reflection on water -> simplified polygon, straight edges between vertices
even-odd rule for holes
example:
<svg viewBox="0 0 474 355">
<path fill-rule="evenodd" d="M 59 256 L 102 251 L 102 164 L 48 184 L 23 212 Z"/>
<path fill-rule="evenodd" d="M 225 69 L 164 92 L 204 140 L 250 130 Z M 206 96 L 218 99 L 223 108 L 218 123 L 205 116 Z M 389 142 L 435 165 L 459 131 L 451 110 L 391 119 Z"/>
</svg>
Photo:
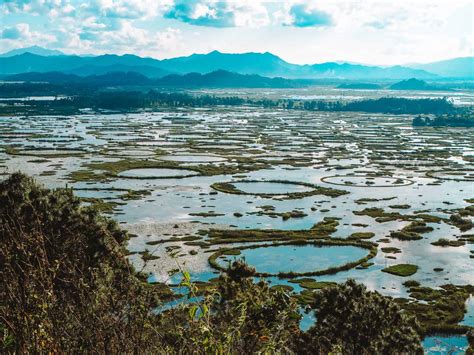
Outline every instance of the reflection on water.
<svg viewBox="0 0 474 355">
<path fill-rule="evenodd" d="M 274 274 L 292 271 L 300 273 L 323 270 L 332 267 L 340 266 L 350 262 L 356 261 L 368 254 L 367 250 L 361 248 L 350 246 L 315 246 L 311 245 L 305 246 L 297 246 L 289 245 L 287 246 L 275 246 L 251 249 L 243 249 L 238 257 L 243 257 L 249 265 L 254 266 L 258 272 Z M 234 259 L 228 257 L 225 259 Z M 225 265 L 222 261 L 221 264 Z"/>
<path fill-rule="evenodd" d="M 250 194 L 283 194 L 301 192 L 307 192 L 312 190 L 312 188 L 308 186 L 301 185 L 295 184 L 289 184 L 274 182 L 236 182 L 232 184 L 237 188 L 237 189 Z"/>
<path fill-rule="evenodd" d="M 468 343 L 467 339 L 465 335 L 455 335 L 451 336 L 439 335 L 432 336 L 427 336 L 423 341 L 423 346 L 425 350 L 425 354 L 433 355 L 456 354 L 464 354 L 468 347 Z"/>
</svg>

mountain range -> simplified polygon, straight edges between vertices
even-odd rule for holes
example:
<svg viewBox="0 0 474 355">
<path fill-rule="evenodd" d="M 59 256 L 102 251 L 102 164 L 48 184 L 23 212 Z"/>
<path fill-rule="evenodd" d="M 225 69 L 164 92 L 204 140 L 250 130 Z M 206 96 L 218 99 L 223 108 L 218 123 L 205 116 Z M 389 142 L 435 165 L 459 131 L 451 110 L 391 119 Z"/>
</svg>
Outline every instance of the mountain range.
<svg viewBox="0 0 474 355">
<path fill-rule="evenodd" d="M 412 68 L 419 69 L 431 72 L 436 74 L 442 77 L 461 77 L 474 78 L 474 57 L 463 57 L 461 58 L 456 58 L 449 60 L 440 61 L 431 63 L 423 64 L 415 64 L 409 66 Z"/>
<path fill-rule="evenodd" d="M 93 89 L 102 87 L 119 86 L 137 86 L 164 87 L 199 87 L 232 88 L 293 88 L 305 86 L 311 84 L 311 80 L 296 80 L 280 78 L 270 78 L 252 74 L 240 74 L 221 70 L 217 70 L 206 74 L 194 73 L 190 73 L 181 75 L 177 74 L 172 74 L 159 78 L 150 78 L 139 73 L 135 72 L 111 72 L 98 75 L 80 76 L 73 74 L 58 72 L 32 72 L 10 75 L 5 77 L 3 81 L 15 82 L 47 83 L 57 85 L 79 88 L 88 88 Z"/>
<path fill-rule="evenodd" d="M 5 53 L 1 54 L 0 53 L 0 57 L 12 57 L 18 55 L 24 54 L 25 53 L 29 53 L 38 55 L 43 56 L 54 56 L 65 55 L 64 53 L 58 50 L 53 50 L 44 48 L 37 46 L 32 46 L 30 47 L 29 47 L 14 49 Z"/>
<path fill-rule="evenodd" d="M 233 54 L 214 51 L 207 54 L 195 54 L 188 56 L 161 60 L 128 54 L 124 55 L 116 55 L 110 54 L 95 56 L 87 56 L 67 55 L 57 51 L 34 46 L 15 50 L 0 55 L 0 75 L 6 75 L 30 72 L 49 72 L 54 71 L 82 76 L 101 75 L 111 72 L 134 72 L 139 73 L 149 78 L 158 78 L 173 74 L 181 74 L 194 73 L 206 74 L 214 71 L 221 70 L 243 74 L 253 74 L 270 77 L 280 77 L 292 79 L 335 79 L 358 80 L 368 79 L 373 80 L 399 80 L 411 78 L 426 79 L 437 79 L 441 77 L 474 78 L 474 57 L 460 58 L 435 63 L 385 67 L 335 62 L 331 62 L 309 65 L 301 65 L 289 63 L 277 56 L 270 53 L 251 53 Z"/>
</svg>

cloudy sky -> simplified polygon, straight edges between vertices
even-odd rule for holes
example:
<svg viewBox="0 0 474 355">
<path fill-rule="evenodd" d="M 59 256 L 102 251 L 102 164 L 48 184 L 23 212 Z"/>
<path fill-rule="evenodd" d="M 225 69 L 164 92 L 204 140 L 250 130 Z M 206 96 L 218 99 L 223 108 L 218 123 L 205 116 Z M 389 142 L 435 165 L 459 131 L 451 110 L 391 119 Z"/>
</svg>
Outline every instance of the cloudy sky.
<svg viewBox="0 0 474 355">
<path fill-rule="evenodd" d="M 15 48 L 37 45 L 74 54 L 130 53 L 159 59 L 217 50 L 230 53 L 251 52 L 271 52 L 292 63 L 316 63 L 341 60 L 355 62 L 386 65 L 416 62 L 427 62 L 474 54 L 474 2 L 470 0 L 285 0 L 278 1 L 242 0 L 217 1 L 213 0 L 0 0 L 0 53 Z"/>
</svg>

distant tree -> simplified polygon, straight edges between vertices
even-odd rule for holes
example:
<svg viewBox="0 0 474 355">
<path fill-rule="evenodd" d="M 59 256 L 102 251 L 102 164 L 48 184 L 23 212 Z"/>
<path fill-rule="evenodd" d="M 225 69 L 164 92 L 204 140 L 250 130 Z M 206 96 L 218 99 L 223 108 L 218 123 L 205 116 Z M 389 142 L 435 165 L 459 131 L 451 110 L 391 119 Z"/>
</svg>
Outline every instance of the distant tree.
<svg viewBox="0 0 474 355">
<path fill-rule="evenodd" d="M 426 121 L 426 119 L 420 116 L 416 116 L 413 120 L 412 125 L 415 126 L 424 126 Z"/>
</svg>

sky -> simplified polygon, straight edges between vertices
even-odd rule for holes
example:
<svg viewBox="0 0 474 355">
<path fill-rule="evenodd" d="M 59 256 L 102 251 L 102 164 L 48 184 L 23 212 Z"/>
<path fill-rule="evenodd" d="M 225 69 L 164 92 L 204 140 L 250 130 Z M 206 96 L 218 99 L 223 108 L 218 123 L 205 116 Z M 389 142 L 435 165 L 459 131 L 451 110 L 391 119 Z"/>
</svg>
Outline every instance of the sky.
<svg viewBox="0 0 474 355">
<path fill-rule="evenodd" d="M 270 52 L 291 63 L 310 64 L 332 61 L 344 61 L 369 64 L 386 65 L 427 62 L 474 55 L 474 0 L 283 0 L 279 1 L 251 0 L 62 0 L 0 0 L 0 52 L 33 45 L 60 50 L 68 54 L 133 54 L 161 59 L 219 50 L 226 53 Z"/>
</svg>

